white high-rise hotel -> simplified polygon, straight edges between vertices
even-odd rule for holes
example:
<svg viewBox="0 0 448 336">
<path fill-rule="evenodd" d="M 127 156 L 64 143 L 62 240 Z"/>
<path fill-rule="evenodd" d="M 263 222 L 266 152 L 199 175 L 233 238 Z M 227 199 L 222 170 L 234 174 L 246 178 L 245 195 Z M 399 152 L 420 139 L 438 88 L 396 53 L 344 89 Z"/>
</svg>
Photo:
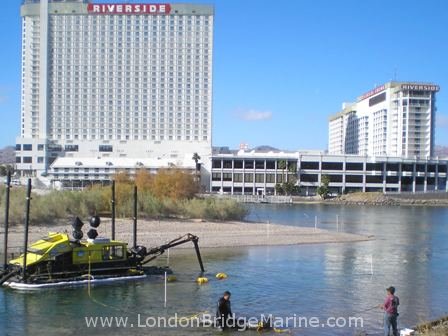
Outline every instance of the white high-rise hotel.
<svg viewBox="0 0 448 336">
<path fill-rule="evenodd" d="M 17 168 L 25 175 L 45 175 L 54 161 L 71 159 L 81 166 L 84 158 L 111 159 L 159 159 L 163 162 L 180 166 L 196 152 L 207 162 L 211 152 L 213 27 L 214 9 L 208 5 L 176 4 L 102 4 L 85 0 L 24 0 L 21 9 L 23 19 L 22 54 L 22 89 L 21 132 L 16 144 Z"/>
<path fill-rule="evenodd" d="M 435 114 L 436 110 L 435 101 L 435 95 L 439 90 L 439 86 L 431 84 L 406 82 L 389 82 L 370 91 L 360 97 L 356 103 L 344 104 L 343 111 L 331 117 L 329 123 L 329 154 L 354 154 L 372 156 L 387 156 L 416 158 L 425 158 L 432 157 L 434 144 Z"/>
</svg>

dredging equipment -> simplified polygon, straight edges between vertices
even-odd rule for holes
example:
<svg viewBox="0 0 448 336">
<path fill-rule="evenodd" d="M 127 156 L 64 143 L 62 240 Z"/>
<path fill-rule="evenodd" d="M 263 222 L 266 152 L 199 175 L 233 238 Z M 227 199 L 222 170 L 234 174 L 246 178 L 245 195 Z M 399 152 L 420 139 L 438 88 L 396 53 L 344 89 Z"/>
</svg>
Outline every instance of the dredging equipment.
<svg viewBox="0 0 448 336">
<path fill-rule="evenodd" d="M 131 248 L 126 242 L 115 239 L 115 182 L 112 183 L 112 197 L 111 201 L 112 231 L 111 238 L 99 237 L 97 230 L 101 223 L 100 217 L 95 215 L 90 218 L 89 223 L 90 227 L 87 233 L 87 239 L 83 239 L 84 234 L 82 230 L 84 224 L 81 219 L 77 217 L 73 220 L 71 238 L 68 233 L 52 232 L 28 246 L 28 235 L 30 220 L 31 194 L 32 187 L 30 178 L 27 183 L 24 234 L 23 253 L 17 258 L 7 261 L 8 228 L 9 222 L 8 214 L 9 208 L 10 176 L 8 175 L 6 192 L 5 227 L 4 237 L 5 245 L 3 270 L 0 274 L 0 285 L 16 289 L 38 289 L 52 287 L 61 287 L 88 284 L 135 280 L 145 278 L 149 275 L 171 273 L 170 269 L 166 267 L 148 266 L 148 264 L 169 249 L 189 242 L 193 243 L 202 275 L 205 271 L 199 247 L 199 237 L 190 233 L 185 234 L 162 245 L 148 248 L 137 244 L 137 186 L 133 191 L 134 200 L 133 225 L 133 238 Z"/>
</svg>

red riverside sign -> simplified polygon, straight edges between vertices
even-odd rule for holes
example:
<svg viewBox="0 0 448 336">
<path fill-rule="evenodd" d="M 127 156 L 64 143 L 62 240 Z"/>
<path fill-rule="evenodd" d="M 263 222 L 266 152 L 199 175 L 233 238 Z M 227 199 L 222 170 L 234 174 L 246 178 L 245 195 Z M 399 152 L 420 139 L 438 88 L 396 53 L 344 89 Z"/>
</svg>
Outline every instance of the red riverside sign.
<svg viewBox="0 0 448 336">
<path fill-rule="evenodd" d="M 374 89 L 364 94 L 360 97 L 359 97 L 358 101 L 360 101 L 370 97 L 385 90 L 385 85 L 380 85 L 382 86 L 377 87 Z"/>
<path fill-rule="evenodd" d="M 126 15 L 149 14 L 169 14 L 171 10 L 170 4 L 94 4 L 90 3 L 87 7 L 89 14 L 117 14 Z"/>
</svg>

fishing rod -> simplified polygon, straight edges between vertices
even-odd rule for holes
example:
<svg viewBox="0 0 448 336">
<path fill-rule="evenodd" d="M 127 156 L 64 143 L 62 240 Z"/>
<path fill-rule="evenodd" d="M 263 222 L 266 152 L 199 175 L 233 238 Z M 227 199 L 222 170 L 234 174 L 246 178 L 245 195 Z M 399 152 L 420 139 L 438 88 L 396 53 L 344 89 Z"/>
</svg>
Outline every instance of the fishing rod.
<svg viewBox="0 0 448 336">
<path fill-rule="evenodd" d="M 368 312 L 373 310 L 378 309 L 381 307 L 377 305 L 375 306 L 373 306 L 373 307 L 358 311 L 357 311 L 352 314 L 358 314 Z"/>
</svg>

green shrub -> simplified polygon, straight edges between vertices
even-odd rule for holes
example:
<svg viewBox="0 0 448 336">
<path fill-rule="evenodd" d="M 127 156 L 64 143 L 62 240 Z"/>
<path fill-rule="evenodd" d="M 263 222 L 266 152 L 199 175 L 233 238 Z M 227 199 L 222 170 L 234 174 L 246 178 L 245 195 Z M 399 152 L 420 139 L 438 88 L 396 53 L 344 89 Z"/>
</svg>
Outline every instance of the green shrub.
<svg viewBox="0 0 448 336">
<path fill-rule="evenodd" d="M 37 224 L 52 224 L 59 220 L 71 218 L 75 216 L 86 218 L 94 214 L 109 214 L 111 210 L 111 192 L 109 187 L 93 187 L 82 191 L 52 191 L 44 195 L 38 195 L 33 193 L 32 198 L 30 217 L 31 222 Z M 155 218 L 179 217 L 189 219 L 198 218 L 208 220 L 217 220 L 221 221 L 232 220 L 243 220 L 247 215 L 247 209 L 244 205 L 228 199 L 200 198 L 183 199 L 159 198 L 154 197 L 148 190 L 139 192 L 138 197 L 138 213 L 139 217 L 150 219 Z M 121 185 L 117 188 L 116 201 L 116 217 L 121 218 L 128 218 L 133 216 L 133 187 L 129 185 Z M 16 224 L 23 223 L 26 199 L 25 187 L 11 188 L 10 207 L 10 224 Z M 0 217 L 4 217 L 4 201 L 5 187 L 0 187 Z"/>
</svg>

